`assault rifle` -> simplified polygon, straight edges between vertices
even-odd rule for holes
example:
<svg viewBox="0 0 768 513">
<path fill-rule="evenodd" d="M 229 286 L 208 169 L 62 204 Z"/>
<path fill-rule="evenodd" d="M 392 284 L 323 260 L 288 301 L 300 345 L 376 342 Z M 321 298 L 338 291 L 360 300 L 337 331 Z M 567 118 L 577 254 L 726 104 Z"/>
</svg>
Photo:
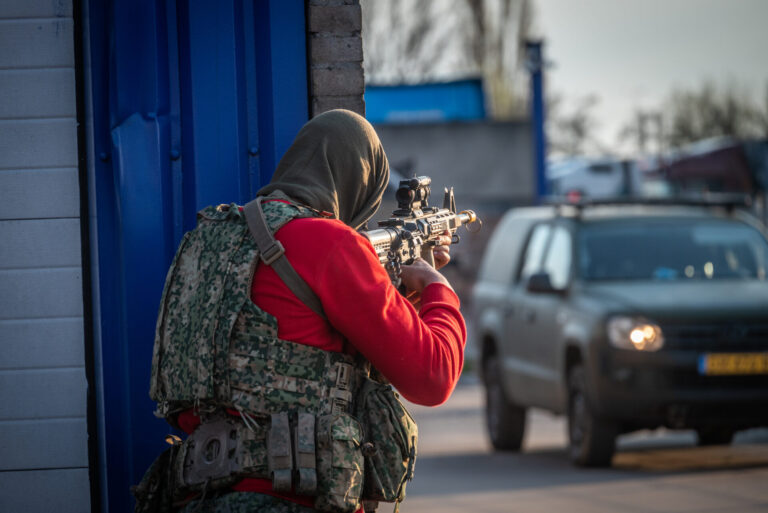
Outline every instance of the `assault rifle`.
<svg viewBox="0 0 768 513">
<path fill-rule="evenodd" d="M 460 239 L 456 232 L 459 226 L 478 222 L 476 232 L 482 224 L 474 212 L 468 209 L 456 214 L 456 209 L 453 189 L 446 189 L 442 208 L 427 206 L 431 190 L 431 177 L 420 176 L 400 181 L 396 196 L 398 207 L 389 219 L 379 222 L 379 228 L 360 232 L 369 239 L 377 253 L 380 261 L 387 271 L 393 284 L 400 287 L 400 266 L 412 264 L 416 258 L 421 257 L 434 267 L 435 264 L 432 249 L 439 244 L 439 238 L 446 230 L 450 231 L 453 243 L 458 243 Z"/>
</svg>

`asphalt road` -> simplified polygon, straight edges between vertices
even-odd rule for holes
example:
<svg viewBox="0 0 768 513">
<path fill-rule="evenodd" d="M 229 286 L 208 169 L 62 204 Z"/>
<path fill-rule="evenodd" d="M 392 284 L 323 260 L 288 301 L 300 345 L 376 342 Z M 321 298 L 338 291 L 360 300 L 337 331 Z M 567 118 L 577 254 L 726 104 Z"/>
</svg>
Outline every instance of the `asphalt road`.
<svg viewBox="0 0 768 513">
<path fill-rule="evenodd" d="M 416 466 L 416 478 L 408 486 L 408 497 L 399 510 L 404 513 L 502 512 L 506 513 L 659 512 L 751 513 L 768 512 L 768 429 L 740 432 L 731 446 L 695 447 L 695 436 L 692 432 L 648 431 L 620 437 L 612 469 L 578 469 L 569 463 L 566 452 L 565 420 L 541 411 L 530 411 L 523 453 L 514 454 L 493 453 L 485 433 L 482 386 L 470 380 L 459 385 L 449 402 L 438 408 L 408 406 L 419 424 L 419 454 Z M 389 505 L 382 504 L 379 511 L 389 513 Z"/>
</svg>

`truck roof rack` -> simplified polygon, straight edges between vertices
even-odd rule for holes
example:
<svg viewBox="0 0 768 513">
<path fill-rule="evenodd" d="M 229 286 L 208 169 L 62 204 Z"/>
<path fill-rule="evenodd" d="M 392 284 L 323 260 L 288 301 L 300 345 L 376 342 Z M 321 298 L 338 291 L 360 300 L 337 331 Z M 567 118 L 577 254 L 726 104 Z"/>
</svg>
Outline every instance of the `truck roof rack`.
<svg viewBox="0 0 768 513">
<path fill-rule="evenodd" d="M 571 207 L 579 210 L 595 206 L 686 206 L 709 207 L 721 207 L 730 211 L 736 208 L 749 208 L 752 204 L 752 198 L 749 194 L 729 193 L 709 193 L 704 195 L 681 195 L 670 197 L 626 197 L 604 198 L 585 198 L 553 197 L 545 198 L 544 203 L 558 207 Z"/>
</svg>

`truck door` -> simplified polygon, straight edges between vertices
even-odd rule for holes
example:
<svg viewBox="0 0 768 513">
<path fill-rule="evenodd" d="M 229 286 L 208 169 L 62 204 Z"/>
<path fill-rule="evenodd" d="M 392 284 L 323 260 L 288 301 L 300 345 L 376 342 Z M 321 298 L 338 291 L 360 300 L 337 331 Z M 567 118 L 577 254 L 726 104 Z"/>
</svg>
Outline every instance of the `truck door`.
<svg viewBox="0 0 768 513">
<path fill-rule="evenodd" d="M 533 367 L 531 359 L 537 345 L 531 332 L 530 318 L 531 304 L 525 286 L 530 276 L 541 269 L 545 252 L 553 229 L 550 223 L 541 223 L 533 226 L 526 243 L 520 267 L 508 289 L 508 294 L 504 308 L 505 317 L 504 322 L 505 341 L 503 345 L 503 370 L 512 389 L 508 391 L 512 400 L 521 405 L 531 405 L 533 391 L 531 387 L 537 382 L 537 370 Z"/>
<path fill-rule="evenodd" d="M 572 257 L 572 240 L 569 231 L 563 226 L 555 224 L 542 224 L 535 227 L 531 235 L 516 284 L 511 290 L 510 307 L 511 312 L 507 318 L 508 348 L 515 350 L 506 361 L 509 371 L 517 376 L 518 389 L 512 396 L 521 404 L 544 407 L 550 409 L 559 405 L 560 379 L 558 351 L 561 346 L 559 313 L 563 307 L 564 296 L 558 293 L 528 292 L 527 287 L 528 280 L 532 274 L 544 272 L 549 274 L 554 289 L 565 289 L 569 282 Z"/>
<path fill-rule="evenodd" d="M 525 307 L 522 313 L 525 319 L 527 359 L 531 367 L 533 378 L 531 385 L 532 395 L 536 405 L 549 409 L 557 409 L 560 402 L 562 374 L 560 367 L 560 357 L 562 350 L 562 331 L 563 311 L 567 296 L 561 293 L 528 292 L 523 282 L 523 292 L 525 300 Z M 567 228 L 557 224 L 552 230 L 542 262 L 540 272 L 546 272 L 554 289 L 565 292 L 570 280 L 572 256 L 572 237 Z"/>
</svg>

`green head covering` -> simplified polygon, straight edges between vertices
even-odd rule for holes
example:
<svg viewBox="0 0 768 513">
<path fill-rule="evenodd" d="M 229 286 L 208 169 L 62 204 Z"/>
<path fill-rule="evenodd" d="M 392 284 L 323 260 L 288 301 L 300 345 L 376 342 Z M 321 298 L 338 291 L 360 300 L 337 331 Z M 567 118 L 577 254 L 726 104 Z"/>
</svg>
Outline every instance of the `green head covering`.
<svg viewBox="0 0 768 513">
<path fill-rule="evenodd" d="M 362 116 L 346 110 L 332 110 L 317 116 L 305 124 L 281 160 L 270 183 L 258 191 L 258 196 L 286 196 L 318 210 L 329 212 L 348 225 L 356 229 L 362 227 L 376 212 L 389 180 L 389 165 L 382 146 L 372 126 Z"/>
</svg>

